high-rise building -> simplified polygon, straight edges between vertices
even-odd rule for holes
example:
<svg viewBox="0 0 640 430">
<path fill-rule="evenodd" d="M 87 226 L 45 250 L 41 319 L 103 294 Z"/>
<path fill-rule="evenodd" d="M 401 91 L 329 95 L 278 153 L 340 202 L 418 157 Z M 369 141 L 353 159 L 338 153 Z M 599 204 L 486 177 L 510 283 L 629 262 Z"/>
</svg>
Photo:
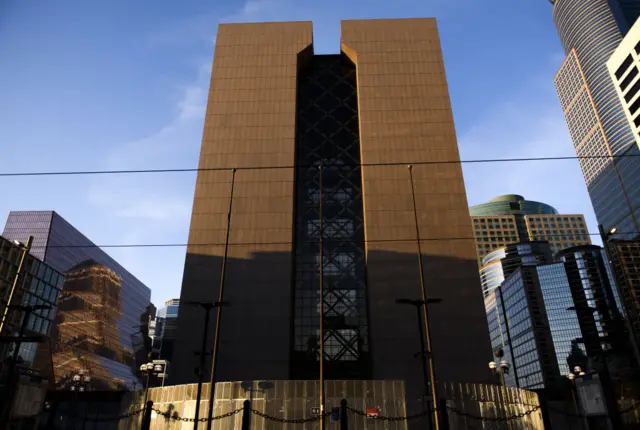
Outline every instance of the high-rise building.
<svg viewBox="0 0 640 430">
<path fill-rule="evenodd" d="M 150 302 L 150 290 L 129 272 L 54 211 L 11 211 L 8 217 L 3 234 L 7 239 L 25 241 L 29 235 L 34 237 L 31 254 L 65 275 L 66 280 L 60 300 L 60 308 L 56 316 L 55 336 L 52 340 L 53 378 L 57 386 L 65 386 L 68 377 L 81 368 L 93 372 L 95 386 L 103 388 L 134 387 L 138 365 L 135 361 L 136 352 L 132 340 L 140 329 L 140 320 Z"/>
<path fill-rule="evenodd" d="M 552 252 L 556 253 L 563 249 L 574 246 L 592 244 L 583 215 L 573 214 L 561 214 L 553 207 L 544 203 L 526 200 L 522 196 L 510 194 L 496 197 L 488 202 L 469 207 L 469 211 L 473 221 L 474 234 L 479 265 L 483 266 L 483 259 L 490 253 L 507 245 L 520 242 L 533 241 L 546 241 L 550 243 Z"/>
<path fill-rule="evenodd" d="M 522 266 L 535 266 L 543 264 L 548 264 L 553 262 L 553 257 L 549 242 L 528 242 L 514 243 L 495 250 L 484 257 L 480 270 L 482 290 L 485 297 L 504 282 L 513 272 Z"/>
<path fill-rule="evenodd" d="M 615 86 L 620 101 L 630 126 L 637 144 L 640 145 L 640 116 L 637 115 L 640 108 L 640 98 L 637 97 L 640 92 L 639 68 L 640 66 L 640 20 L 637 20 L 608 61 L 607 66 L 611 79 Z"/>
<path fill-rule="evenodd" d="M 505 378 L 509 384 L 527 388 L 554 388 L 575 365 L 588 369 L 600 369 L 594 362 L 601 362 L 606 355 L 608 366 L 614 376 L 624 379 L 625 372 L 629 365 L 630 352 L 620 304 L 602 248 L 590 245 L 570 248 L 562 251 L 557 255 L 557 262 L 538 264 L 532 261 L 513 270 L 502 283 L 484 298 L 493 349 L 504 349 L 506 358 L 512 365 L 512 372 Z"/>
<path fill-rule="evenodd" d="M 314 55 L 311 22 L 222 24 L 218 31 L 181 296 L 172 383 L 194 382 L 206 311 L 188 302 L 218 302 L 222 264 L 226 261 L 222 315 L 216 380 L 318 379 L 320 303 L 323 307 L 325 379 L 393 379 L 407 381 L 407 394 L 412 400 L 423 394 L 421 361 L 414 358 L 420 347 L 417 314 L 396 303 L 397 298 L 421 298 L 419 248 L 428 297 L 439 297 L 443 302 L 429 307 L 434 359 L 440 381 L 486 381 L 492 378 L 485 362 L 491 357 L 473 240 L 443 240 L 454 237 L 473 237 L 461 168 L 458 163 L 419 163 L 458 160 L 459 156 L 438 33 L 435 19 L 342 21 L 340 54 Z M 216 329 L 213 317 L 208 333 L 212 339 Z M 320 272 L 324 294 L 320 296 Z"/>
<path fill-rule="evenodd" d="M 555 77 L 555 83 L 560 101 L 575 148 L 587 187 L 598 222 L 608 231 L 615 227 L 619 232 L 634 235 L 640 230 L 640 189 L 637 185 L 637 180 L 640 176 L 640 151 L 607 68 L 607 62 L 618 46 L 640 12 L 636 0 L 552 0 L 554 20 L 567 57 Z"/>
<path fill-rule="evenodd" d="M 180 299 L 171 299 L 165 302 L 165 306 L 158 310 L 155 317 L 155 324 L 153 344 L 157 358 L 172 361 L 174 348 L 177 336 L 179 303 Z"/>
<path fill-rule="evenodd" d="M 612 267 L 617 279 L 620 290 L 622 303 L 632 330 L 637 339 L 636 342 L 640 343 L 640 238 L 633 240 L 613 240 L 609 242 L 609 248 L 611 252 Z"/>
<path fill-rule="evenodd" d="M 23 321 L 26 323 L 24 336 L 40 335 L 49 336 L 55 318 L 57 304 L 64 280 L 62 274 L 32 255 L 27 256 L 23 265 L 22 272 L 12 297 L 11 293 L 13 282 L 16 277 L 23 250 L 24 244 L 15 244 L 0 235 L 0 315 L 3 314 L 11 295 L 11 305 L 31 306 L 36 305 L 50 306 L 50 309 L 43 309 L 27 314 L 23 310 L 16 308 L 8 310 L 7 318 L 0 334 L 4 336 L 18 336 Z M 35 365 L 36 352 L 39 347 L 39 343 L 29 342 L 23 342 L 18 353 L 18 357 L 21 363 L 30 367 Z M 5 359 L 13 355 L 15 344 L 3 342 L 0 345 L 0 362 L 4 363 Z M 0 377 L 4 376 L 0 371 Z"/>
</svg>

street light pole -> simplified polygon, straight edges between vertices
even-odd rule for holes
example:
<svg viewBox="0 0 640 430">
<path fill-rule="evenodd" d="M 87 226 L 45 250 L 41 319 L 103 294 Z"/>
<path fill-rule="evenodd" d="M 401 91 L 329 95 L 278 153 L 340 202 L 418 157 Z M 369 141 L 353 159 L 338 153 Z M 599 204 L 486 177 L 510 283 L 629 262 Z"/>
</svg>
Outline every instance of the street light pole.
<svg viewBox="0 0 640 430">
<path fill-rule="evenodd" d="M 319 214 L 319 386 L 320 408 L 320 430 L 324 430 L 324 408 L 325 404 L 324 387 L 324 281 L 323 277 L 324 267 L 324 254 L 323 231 L 323 165 L 318 165 L 319 177 L 319 204 L 318 208 Z"/>
<path fill-rule="evenodd" d="M 423 305 L 422 309 L 424 324 L 427 352 L 429 356 L 428 364 L 431 383 L 431 391 L 433 407 L 434 430 L 440 430 L 440 426 L 437 387 L 437 382 L 432 347 L 431 337 L 427 305 L 427 298 L 423 266 L 418 218 L 414 184 L 412 170 L 412 165 L 408 165 L 410 183 L 411 187 L 415 227 L 418 257 L 419 275 Z"/>
<path fill-rule="evenodd" d="M 207 429 L 211 430 L 213 425 L 212 415 L 213 416 L 216 373 L 216 368 L 219 344 L 220 330 L 222 311 L 223 295 L 225 283 L 226 270 L 226 266 L 228 254 L 233 197 L 235 180 L 236 169 L 232 168 L 232 176 L 227 218 L 225 245 L 222 263 L 218 297 L 217 306 L 215 332 L 212 356 L 210 379 L 210 385 L 209 406 L 207 414 Z"/>
<path fill-rule="evenodd" d="M 574 367 L 575 374 L 571 372 L 567 376 L 571 383 L 572 388 L 571 389 L 572 398 L 574 405 L 576 415 L 579 421 L 579 426 L 581 430 L 582 430 L 583 426 L 582 419 L 578 405 L 576 394 L 577 389 L 575 381 L 576 377 L 583 377 L 586 373 L 578 366 Z"/>
<path fill-rule="evenodd" d="M 428 355 L 425 349 L 425 341 L 424 328 L 422 318 L 422 310 L 424 301 L 420 300 L 402 299 L 396 299 L 396 304 L 407 304 L 416 307 L 417 315 L 418 331 L 420 339 L 420 352 L 423 370 L 423 378 L 424 386 L 423 403 L 425 403 L 425 399 L 429 394 L 429 376 Z M 427 299 L 427 305 L 430 304 L 440 303 L 442 299 Z"/>
<path fill-rule="evenodd" d="M 624 314 L 623 320 L 624 320 L 626 328 L 628 332 L 632 349 L 636 362 L 636 366 L 640 367 L 640 348 L 638 344 L 638 337 L 637 337 L 633 327 L 629 320 L 629 313 L 625 301 L 625 295 L 620 286 L 611 255 L 610 243 L 609 240 L 612 234 L 616 232 L 615 227 L 608 232 L 605 232 L 603 225 L 599 223 L 598 227 L 606 257 L 611 269 L 614 285 L 620 299 Z"/>
<path fill-rule="evenodd" d="M 197 430 L 198 426 L 200 403 L 202 393 L 203 375 L 203 371 L 205 364 L 205 357 L 209 323 L 210 319 L 210 313 L 215 304 L 210 302 L 188 302 L 185 304 L 197 304 L 205 310 L 205 316 L 204 329 L 200 354 L 200 362 L 198 370 L 198 380 L 194 421 L 194 430 Z"/>
</svg>

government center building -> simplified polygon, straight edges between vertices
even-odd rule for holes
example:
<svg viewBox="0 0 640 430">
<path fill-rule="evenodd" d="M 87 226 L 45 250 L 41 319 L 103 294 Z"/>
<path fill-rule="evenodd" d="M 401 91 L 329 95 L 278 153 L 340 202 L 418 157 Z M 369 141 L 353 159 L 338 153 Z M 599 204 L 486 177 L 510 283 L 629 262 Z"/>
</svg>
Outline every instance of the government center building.
<svg viewBox="0 0 640 430">
<path fill-rule="evenodd" d="M 339 54 L 314 55 L 311 21 L 219 25 L 188 243 L 170 384 L 196 383 L 206 311 L 192 302 L 218 302 L 221 284 L 224 288 L 218 355 L 215 381 L 288 380 L 315 380 L 319 379 L 320 305 L 323 301 L 324 378 L 328 380 L 404 380 L 408 402 L 424 394 L 418 322 L 414 308 L 397 304 L 398 299 L 422 300 L 420 273 L 422 264 L 427 298 L 442 300 L 428 307 L 437 382 L 495 382 L 486 364 L 492 357 L 478 271 L 475 244 L 460 163 L 458 148 L 436 19 L 342 21 Z M 216 316 L 213 308 L 208 329 L 207 355 L 212 350 Z M 208 382 L 210 354 L 203 379 Z"/>
</svg>

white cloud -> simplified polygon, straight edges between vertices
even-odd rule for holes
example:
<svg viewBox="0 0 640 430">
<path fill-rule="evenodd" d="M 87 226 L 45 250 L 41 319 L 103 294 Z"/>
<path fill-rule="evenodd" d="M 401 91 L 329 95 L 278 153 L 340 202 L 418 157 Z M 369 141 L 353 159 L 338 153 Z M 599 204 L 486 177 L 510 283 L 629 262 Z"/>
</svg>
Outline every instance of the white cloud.
<svg viewBox="0 0 640 430">
<path fill-rule="evenodd" d="M 574 157 L 575 153 L 559 103 L 553 103 L 553 86 L 542 103 L 530 104 L 527 94 L 519 95 L 489 111 L 459 137 L 461 156 L 463 160 L 499 159 L 510 158 Z M 577 159 L 557 161 L 535 161 L 476 163 L 463 163 L 466 188 L 470 205 L 482 203 L 496 196 L 504 194 L 519 194 L 530 200 L 542 201 L 553 206 L 562 213 L 575 213 L 584 214 L 591 231 L 597 232 L 597 223 Z"/>
<path fill-rule="evenodd" d="M 104 160 L 103 168 L 111 170 L 197 168 L 209 83 L 211 64 L 210 54 L 218 22 L 257 20 L 280 5 L 275 0 L 248 1 L 235 13 L 222 18 L 213 14 L 203 14 L 186 21 L 177 22 L 172 29 L 151 36 L 150 41 L 156 45 L 200 44 L 199 57 L 205 59 L 198 62 L 191 80 L 167 89 L 168 96 L 174 91 L 179 94 L 173 106 L 173 116 L 166 124 L 147 136 L 132 141 L 115 144 Z M 96 176 L 91 179 L 87 201 L 97 208 L 101 219 L 108 223 L 97 242 L 113 244 L 186 243 L 196 175 L 191 173 L 134 174 Z M 185 248 L 111 248 L 107 249 L 119 262 L 154 290 L 154 301 L 175 297 L 179 289 Z"/>
</svg>

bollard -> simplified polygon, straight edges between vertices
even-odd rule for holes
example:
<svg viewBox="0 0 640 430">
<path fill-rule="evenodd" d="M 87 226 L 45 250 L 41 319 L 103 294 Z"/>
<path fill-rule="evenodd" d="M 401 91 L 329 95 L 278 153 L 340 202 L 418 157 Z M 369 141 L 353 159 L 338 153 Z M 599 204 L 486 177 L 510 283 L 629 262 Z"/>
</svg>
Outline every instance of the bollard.
<svg viewBox="0 0 640 430">
<path fill-rule="evenodd" d="M 347 401 L 346 399 L 342 399 L 340 403 L 340 430 L 348 430 L 348 422 L 347 405 Z"/>
<path fill-rule="evenodd" d="M 251 404 L 250 400 L 245 400 L 243 405 L 242 418 L 242 424 L 241 429 L 244 430 L 249 430 L 250 428 L 251 416 Z"/>
<path fill-rule="evenodd" d="M 141 430 L 148 430 L 150 429 L 151 421 L 151 416 L 153 405 L 153 401 L 149 400 L 146 404 L 142 421 L 141 426 Z"/>
</svg>

